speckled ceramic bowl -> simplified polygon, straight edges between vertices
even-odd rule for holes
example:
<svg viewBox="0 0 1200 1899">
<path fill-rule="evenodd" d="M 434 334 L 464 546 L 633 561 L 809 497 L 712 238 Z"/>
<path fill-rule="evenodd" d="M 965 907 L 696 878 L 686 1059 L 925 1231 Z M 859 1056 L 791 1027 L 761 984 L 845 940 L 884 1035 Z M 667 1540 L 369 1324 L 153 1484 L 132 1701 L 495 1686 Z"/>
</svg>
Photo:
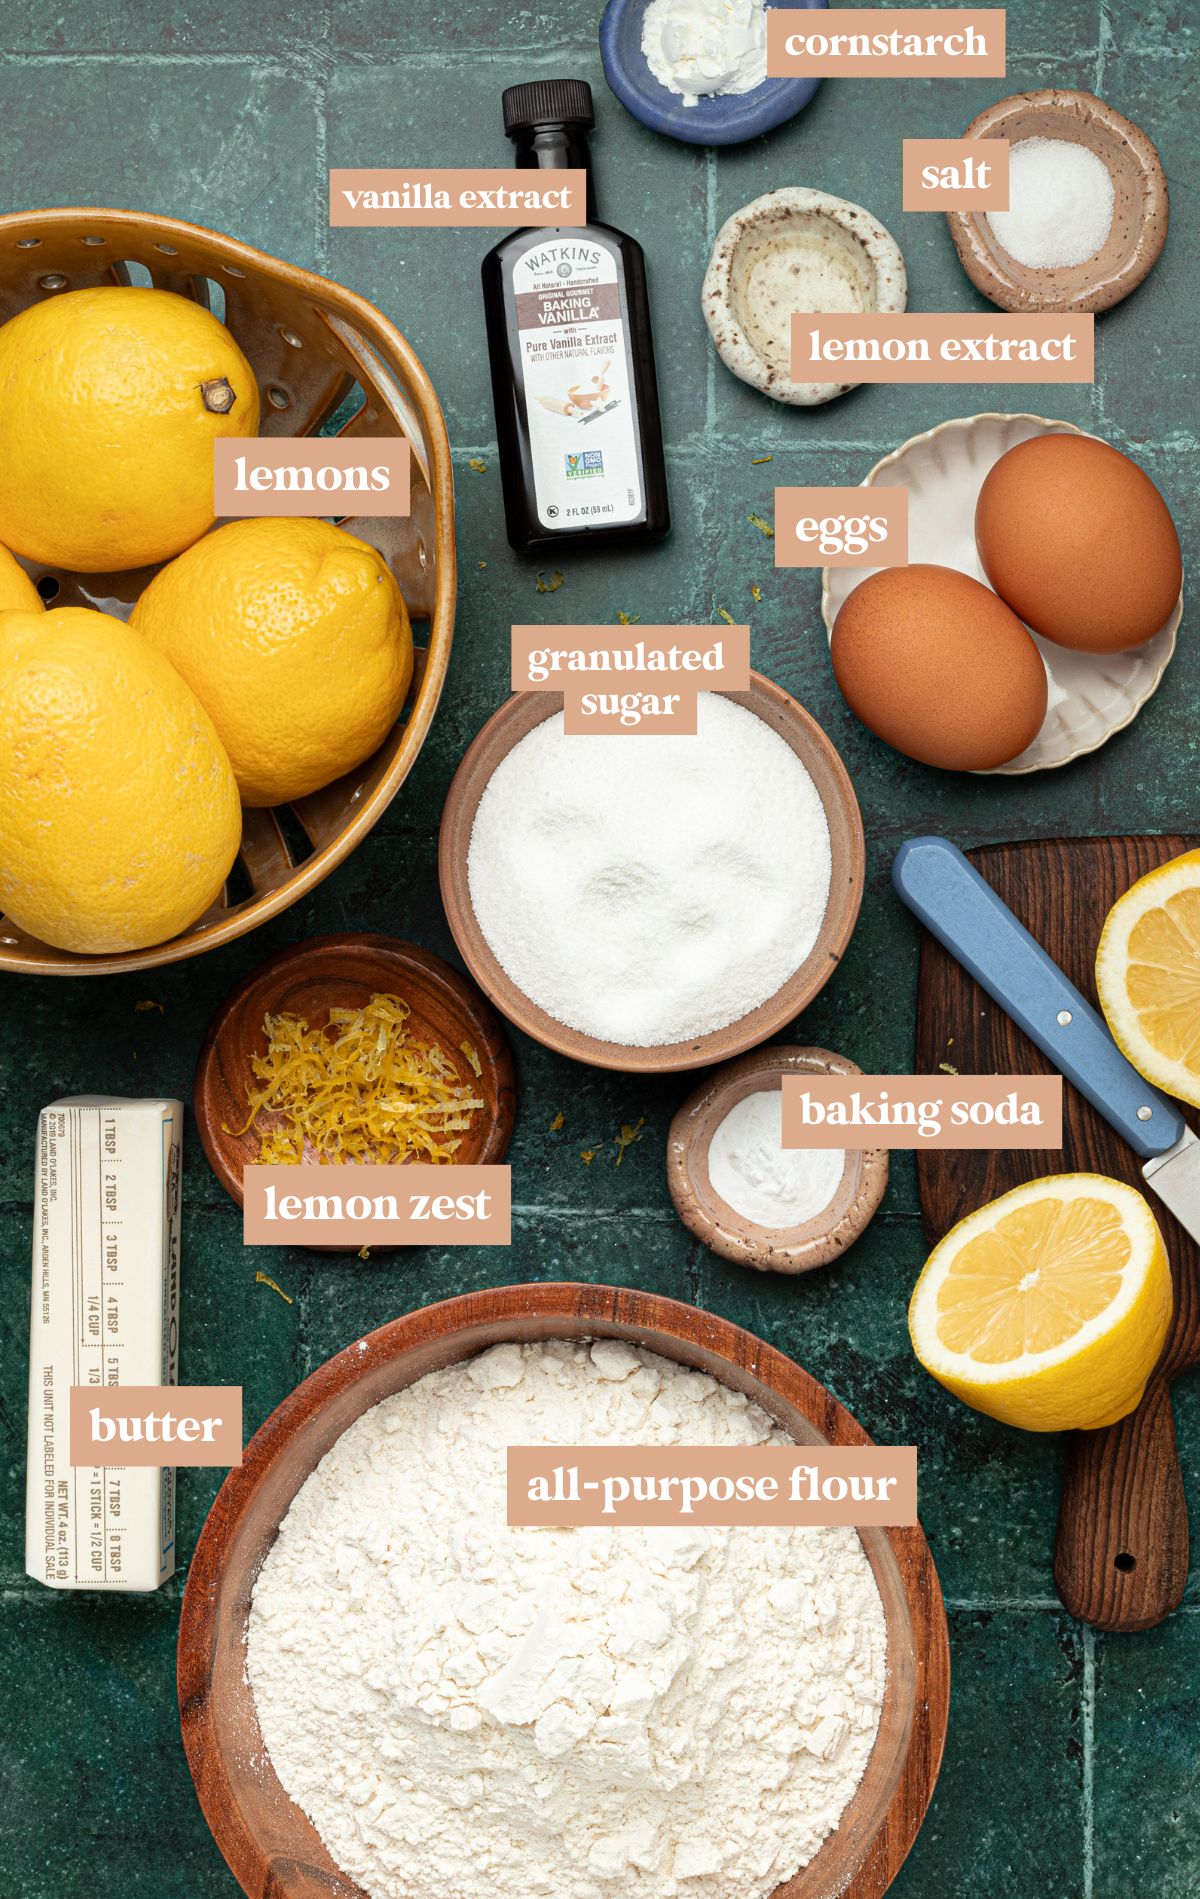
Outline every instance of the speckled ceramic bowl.
<svg viewBox="0 0 1200 1899">
<path fill-rule="evenodd" d="M 1030 138 L 1057 139 L 1083 145 L 1100 157 L 1110 173 L 1114 189 L 1113 220 L 1107 241 L 1095 255 L 1069 268 L 1043 269 L 1023 265 L 1002 248 L 984 212 L 948 212 L 948 225 L 967 274 L 981 292 L 1003 310 L 1047 312 L 1101 312 L 1118 303 L 1142 282 L 1163 249 L 1168 225 L 1168 185 L 1157 150 L 1145 133 L 1104 101 L 1087 92 L 1047 88 L 1003 99 L 976 117 L 964 132 L 967 139 L 1004 138 L 1014 145 Z"/>
<path fill-rule="evenodd" d="M 990 469 L 1012 446 L 1041 434 L 1085 434 L 1071 423 L 1027 414 L 988 413 L 949 421 L 910 439 L 872 468 L 862 485 L 904 486 L 909 493 L 909 559 L 955 568 L 988 587 L 976 546 L 974 520 L 979 491 Z M 995 772 L 1012 776 L 1065 765 L 1098 748 L 1130 722 L 1157 689 L 1174 652 L 1183 609 L 1183 592 L 1166 624 L 1145 644 L 1122 652 L 1094 653 L 1059 646 L 1029 629 L 1047 668 L 1048 704 L 1042 727 L 1031 745 Z M 829 634 L 843 601 L 874 569 L 846 567 L 823 571 L 822 611 Z"/>
<path fill-rule="evenodd" d="M 889 1165 L 887 1150 L 847 1150 L 841 1179 L 829 1204 L 804 1223 L 788 1228 L 769 1228 L 735 1211 L 714 1188 L 709 1167 L 709 1152 L 716 1129 L 738 1103 L 753 1093 L 780 1088 L 785 1074 L 856 1075 L 862 1072 L 846 1058 L 822 1048 L 776 1046 L 757 1050 L 715 1071 L 687 1100 L 672 1120 L 667 1141 L 667 1177 L 672 1199 L 684 1225 L 715 1253 L 736 1263 L 763 1271 L 800 1274 L 828 1264 L 842 1255 L 864 1231 L 880 1205 L 888 1181 Z"/>
<path fill-rule="evenodd" d="M 795 312 L 899 313 L 907 306 L 907 277 L 903 257 L 892 235 L 865 208 L 814 189 L 784 186 L 751 201 L 728 219 L 718 235 L 702 287 L 702 311 L 718 353 L 732 373 L 775 400 L 797 406 L 815 406 L 847 393 L 856 383 L 797 383 L 791 373 L 790 317 Z"/>
</svg>

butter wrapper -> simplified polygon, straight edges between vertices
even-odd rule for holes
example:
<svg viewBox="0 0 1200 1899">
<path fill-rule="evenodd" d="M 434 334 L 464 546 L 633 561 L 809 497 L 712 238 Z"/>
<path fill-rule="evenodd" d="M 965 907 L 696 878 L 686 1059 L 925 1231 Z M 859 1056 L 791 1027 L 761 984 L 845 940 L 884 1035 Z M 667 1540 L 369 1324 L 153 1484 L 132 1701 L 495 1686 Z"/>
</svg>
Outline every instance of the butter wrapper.
<svg viewBox="0 0 1200 1899">
<path fill-rule="evenodd" d="M 87 1468 L 70 1466 L 70 1390 L 74 1386 L 172 1385 L 178 1378 L 179 1231 L 182 1105 L 179 1101 L 79 1097 L 44 1108 L 38 1120 L 33 1241 L 25 1565 L 28 1575 L 53 1588 L 128 1591 L 153 1591 L 175 1568 L 175 1474 L 173 1468 Z"/>
</svg>

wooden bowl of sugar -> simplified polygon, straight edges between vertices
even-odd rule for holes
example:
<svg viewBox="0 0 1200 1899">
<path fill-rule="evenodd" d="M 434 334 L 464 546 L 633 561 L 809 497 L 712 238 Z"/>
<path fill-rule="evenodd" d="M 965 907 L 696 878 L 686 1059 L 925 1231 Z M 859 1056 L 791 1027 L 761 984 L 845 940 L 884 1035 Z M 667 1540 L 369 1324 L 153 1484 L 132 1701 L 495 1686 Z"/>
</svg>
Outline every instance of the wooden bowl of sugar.
<svg viewBox="0 0 1200 1899">
<path fill-rule="evenodd" d="M 762 1407 L 797 1444 L 867 1445 L 870 1437 L 834 1396 L 788 1356 L 716 1314 L 652 1294 L 604 1285 L 539 1283 L 475 1292 L 416 1310 L 355 1341 L 311 1374 L 267 1418 L 222 1486 L 201 1534 L 189 1571 L 180 1621 L 177 1684 L 184 1747 L 204 1816 L 236 1881 L 251 1899 L 367 1899 L 362 1886 L 339 1867 L 308 1817 L 286 1794 L 265 1743 L 247 1670 L 247 1627 L 254 1584 L 295 1496 L 331 1447 L 366 1411 L 423 1377 L 505 1342 L 620 1340 L 706 1374 Z M 887 1673 L 879 1726 L 865 1772 L 836 1826 L 805 1866 L 776 1890 L 770 1899 L 881 1899 L 896 1877 L 920 1829 L 937 1780 L 948 1723 L 950 1670 L 946 1614 L 934 1562 L 920 1526 L 859 1530 L 879 1593 L 887 1628 Z"/>
<path fill-rule="evenodd" d="M 814 937 L 772 994 L 748 1007 L 729 996 L 729 1015 L 723 1025 L 676 1040 L 621 1041 L 586 1032 L 558 1018 L 521 988 L 502 964 L 480 922 L 472 895 L 470 857 L 477 814 L 495 774 L 542 723 L 563 712 L 562 694 L 525 691 L 511 697 L 480 730 L 459 765 L 444 806 L 439 841 L 439 877 L 444 907 L 458 950 L 474 980 L 505 1017 L 547 1048 L 582 1062 L 627 1073 L 671 1073 L 726 1061 L 778 1033 L 810 1003 L 836 969 L 858 918 L 865 878 L 865 845 L 860 813 L 851 780 L 834 745 L 813 717 L 779 686 L 753 671 L 747 693 L 702 694 L 702 699 L 726 699 L 751 713 L 795 756 L 810 780 L 829 832 L 829 886 L 824 911 Z M 547 876 L 526 911 L 546 940 L 553 938 L 556 908 L 575 866 L 558 861 L 558 877 Z M 522 849 L 538 850 L 539 834 L 557 807 L 545 792 L 536 808 L 532 799 L 515 817 Z M 758 855 L 778 860 L 791 839 L 780 836 L 781 812 L 774 806 L 763 813 L 753 843 Z M 734 932 L 757 899 L 746 881 L 722 911 L 723 923 Z M 595 988 L 597 961 L 606 946 L 594 933 L 581 948 L 574 964 Z M 646 744 L 690 745 L 690 738 L 614 740 L 628 746 L 632 773 Z M 702 792 L 718 806 L 732 799 L 732 773 Z M 646 801 L 634 816 L 630 832 L 660 816 Z M 585 832 L 600 814 L 591 805 L 581 820 Z M 586 748 L 606 743 L 601 737 L 569 741 Z M 695 893 L 684 889 L 679 902 L 685 909 Z"/>
<path fill-rule="evenodd" d="M 1087 92 L 1047 87 L 1001 100 L 976 117 L 963 134 L 966 139 L 1007 139 L 1014 185 L 1009 214 L 948 211 L 947 222 L 965 272 L 983 295 L 1004 310 L 1020 312 L 1101 312 L 1117 304 L 1143 281 L 1164 247 L 1169 217 L 1167 181 L 1157 150 L 1145 133 L 1104 101 Z M 1076 258 L 1071 242 L 1095 220 L 1098 247 Z M 1107 190 L 1095 159 L 1105 168 L 1111 188 L 1111 218 L 1103 234 Z M 1016 184 L 1025 175 L 1024 210 L 1017 216 Z M 1017 250 L 1026 245 L 1024 261 L 1005 247 L 1005 234 Z M 1053 142 L 1063 145 L 1062 159 L 1056 166 Z M 1076 221 L 1064 209 L 1073 203 L 1078 208 Z"/>
<path fill-rule="evenodd" d="M 861 1072 L 848 1058 L 821 1048 L 773 1047 L 757 1050 L 725 1066 L 694 1091 L 672 1120 L 667 1141 L 667 1176 L 672 1199 L 685 1226 L 710 1249 L 729 1261 L 763 1271 L 800 1275 L 840 1258 L 861 1234 L 878 1209 L 888 1182 L 887 1150 L 779 1149 L 779 1115 L 783 1077 L 793 1074 L 858 1076 Z"/>
</svg>

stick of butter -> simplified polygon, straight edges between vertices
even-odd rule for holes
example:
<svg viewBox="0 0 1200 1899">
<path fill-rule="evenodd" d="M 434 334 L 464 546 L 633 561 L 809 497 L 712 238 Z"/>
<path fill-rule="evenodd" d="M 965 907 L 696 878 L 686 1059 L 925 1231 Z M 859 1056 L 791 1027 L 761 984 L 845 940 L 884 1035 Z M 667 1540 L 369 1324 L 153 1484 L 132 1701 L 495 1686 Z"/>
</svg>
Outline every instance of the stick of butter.
<svg viewBox="0 0 1200 1899">
<path fill-rule="evenodd" d="M 176 1384 L 178 1369 L 179 1220 L 182 1103 L 78 1096 L 43 1109 L 38 1125 L 33 1246 L 25 1564 L 28 1575 L 52 1587 L 131 1591 L 156 1589 L 175 1568 L 175 1474 L 173 1468 L 72 1467 L 69 1462 L 70 1387 Z"/>
</svg>

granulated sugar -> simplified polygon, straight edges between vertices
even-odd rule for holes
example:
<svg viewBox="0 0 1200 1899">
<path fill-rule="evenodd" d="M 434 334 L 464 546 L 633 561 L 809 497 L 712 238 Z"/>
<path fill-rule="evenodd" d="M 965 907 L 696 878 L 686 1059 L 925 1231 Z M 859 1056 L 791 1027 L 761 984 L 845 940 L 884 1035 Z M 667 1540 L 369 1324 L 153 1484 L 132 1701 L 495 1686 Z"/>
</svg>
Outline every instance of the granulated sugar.
<svg viewBox="0 0 1200 1899">
<path fill-rule="evenodd" d="M 761 718 L 726 697 L 700 693 L 697 735 L 565 735 L 561 713 L 538 724 L 500 763 L 480 799 L 470 842 L 467 871 L 474 914 L 494 955 L 516 987 L 555 1019 L 584 1034 L 630 1046 L 657 1046 L 697 1037 L 730 1024 L 767 1000 L 805 960 L 816 939 L 827 907 L 831 870 L 829 830 L 813 779 L 789 746 Z"/>
<path fill-rule="evenodd" d="M 885 1681 L 886 1625 L 872 1570 L 853 1529 L 509 1529 L 506 1520 L 506 1446 L 514 1444 L 741 1445 L 788 1442 L 763 1411 L 713 1379 L 614 1341 L 498 1346 L 467 1363 L 430 1375 L 367 1413 L 335 1444 L 295 1498 L 253 1591 L 247 1666 L 265 1742 L 282 1785 L 309 1816 L 335 1861 L 377 1899 L 761 1899 L 810 1860 L 838 1821 L 863 1774 L 878 1728 Z"/>
</svg>

